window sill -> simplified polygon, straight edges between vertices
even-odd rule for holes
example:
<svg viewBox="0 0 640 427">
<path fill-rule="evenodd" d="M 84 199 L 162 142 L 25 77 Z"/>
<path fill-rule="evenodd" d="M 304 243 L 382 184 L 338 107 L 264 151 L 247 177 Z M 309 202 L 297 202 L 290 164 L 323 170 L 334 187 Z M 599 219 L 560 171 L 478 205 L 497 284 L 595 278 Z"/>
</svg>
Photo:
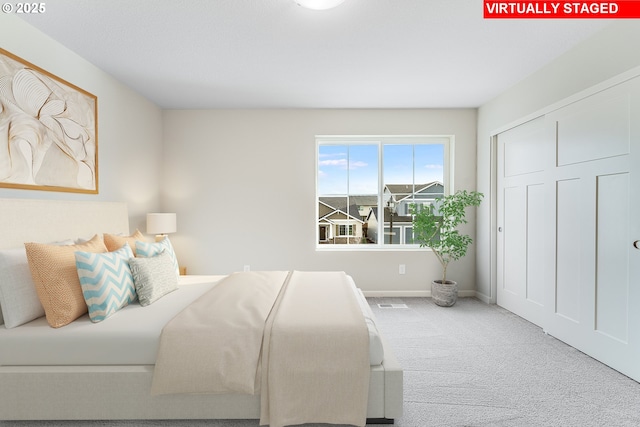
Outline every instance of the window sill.
<svg viewBox="0 0 640 427">
<path fill-rule="evenodd" d="M 383 251 L 381 252 L 414 251 L 431 251 L 431 248 L 420 247 L 416 245 L 391 245 L 381 246 L 376 244 L 360 245 L 322 244 L 324 245 L 317 245 L 315 249 L 318 252 L 336 252 L 340 251 L 363 252 L 367 252 L 371 251 L 376 252 Z"/>
</svg>

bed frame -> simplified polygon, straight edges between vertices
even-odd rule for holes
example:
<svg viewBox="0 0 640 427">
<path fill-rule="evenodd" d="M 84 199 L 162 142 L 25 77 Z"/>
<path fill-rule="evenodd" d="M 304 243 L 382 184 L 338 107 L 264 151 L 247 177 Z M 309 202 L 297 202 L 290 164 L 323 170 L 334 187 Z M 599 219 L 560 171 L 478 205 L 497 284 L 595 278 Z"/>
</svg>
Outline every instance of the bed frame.
<svg viewBox="0 0 640 427">
<path fill-rule="evenodd" d="M 107 420 L 166 419 L 260 419 L 260 397 L 247 395 L 182 395 L 150 396 L 154 365 L 117 366 L 0 366 L 0 420 Z M 96 233 L 130 233 L 127 204 L 116 202 L 71 201 L 0 199 L 0 249 L 20 247 L 27 241 L 44 242 L 91 236 Z M 371 367 L 367 417 L 369 422 L 389 424 L 402 415 L 403 403 L 403 372 L 389 345 L 383 342 L 385 359 L 382 365 Z"/>
</svg>

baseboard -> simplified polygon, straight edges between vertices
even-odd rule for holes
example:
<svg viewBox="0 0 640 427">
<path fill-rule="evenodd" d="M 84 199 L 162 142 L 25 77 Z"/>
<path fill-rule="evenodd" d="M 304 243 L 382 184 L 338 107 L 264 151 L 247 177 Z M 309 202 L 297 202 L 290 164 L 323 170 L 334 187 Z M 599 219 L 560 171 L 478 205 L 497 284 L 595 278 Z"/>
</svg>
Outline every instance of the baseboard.
<svg viewBox="0 0 640 427">
<path fill-rule="evenodd" d="M 365 297 L 431 297 L 431 291 L 403 291 L 397 290 L 375 291 L 367 291 L 363 290 Z"/>
<path fill-rule="evenodd" d="M 459 290 L 458 292 L 458 296 L 461 297 L 475 297 L 477 296 L 477 292 L 474 290 Z"/>
<path fill-rule="evenodd" d="M 481 293 L 477 292 L 475 292 L 475 297 L 486 304 L 492 304 L 493 302 L 490 297 Z"/>
<path fill-rule="evenodd" d="M 400 298 L 405 297 L 431 297 L 431 290 L 418 291 L 420 290 L 414 291 L 388 290 L 382 291 L 367 291 L 363 290 L 365 297 L 396 297 Z M 476 297 L 477 295 L 476 291 L 472 290 L 459 290 L 458 295 L 460 297 Z"/>
</svg>

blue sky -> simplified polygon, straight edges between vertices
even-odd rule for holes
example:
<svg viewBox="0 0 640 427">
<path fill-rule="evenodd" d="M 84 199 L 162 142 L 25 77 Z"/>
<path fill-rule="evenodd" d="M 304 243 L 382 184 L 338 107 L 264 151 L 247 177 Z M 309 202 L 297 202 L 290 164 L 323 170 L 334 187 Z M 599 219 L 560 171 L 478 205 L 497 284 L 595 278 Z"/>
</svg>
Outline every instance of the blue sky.
<svg viewBox="0 0 640 427">
<path fill-rule="evenodd" d="M 318 156 L 318 195 L 345 194 L 358 195 L 378 193 L 378 145 L 356 144 L 354 145 L 320 145 Z M 409 184 L 414 183 L 414 172 L 416 185 L 436 180 L 443 182 L 444 146 L 441 144 L 419 144 L 415 145 L 393 144 L 384 144 L 383 149 L 383 175 L 385 184 Z"/>
</svg>

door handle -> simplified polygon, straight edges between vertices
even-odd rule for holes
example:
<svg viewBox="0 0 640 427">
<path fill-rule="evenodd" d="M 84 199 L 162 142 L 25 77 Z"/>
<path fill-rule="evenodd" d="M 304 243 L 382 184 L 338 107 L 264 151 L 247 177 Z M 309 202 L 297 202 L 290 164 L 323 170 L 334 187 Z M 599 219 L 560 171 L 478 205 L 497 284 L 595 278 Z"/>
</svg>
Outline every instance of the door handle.
<svg viewBox="0 0 640 427">
<path fill-rule="evenodd" d="M 637 240 L 633 242 L 633 246 L 637 249 L 640 249 L 640 240 Z"/>
</svg>

